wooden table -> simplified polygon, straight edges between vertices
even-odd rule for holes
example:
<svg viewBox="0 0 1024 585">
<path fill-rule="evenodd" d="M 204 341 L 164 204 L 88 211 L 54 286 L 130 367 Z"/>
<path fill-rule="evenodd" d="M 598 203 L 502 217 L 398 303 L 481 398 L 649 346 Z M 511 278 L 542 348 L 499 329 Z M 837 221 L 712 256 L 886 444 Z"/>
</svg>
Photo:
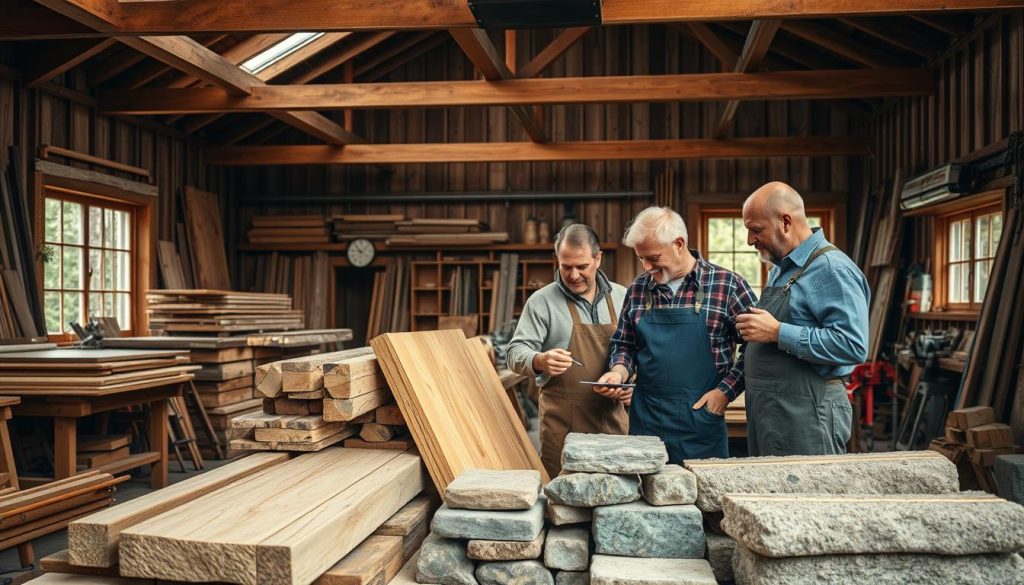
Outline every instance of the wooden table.
<svg viewBox="0 0 1024 585">
<path fill-rule="evenodd" d="M 48 394 L 37 389 L 20 391 L 4 389 L 4 392 L 21 396 L 21 404 L 12 407 L 15 415 L 51 417 L 54 422 L 54 457 L 55 479 L 63 479 L 77 474 L 77 422 L 79 418 L 132 406 L 149 405 L 148 424 L 147 432 L 150 451 L 133 454 L 125 458 L 92 469 L 114 474 L 145 465 L 151 465 L 150 485 L 155 489 L 166 486 L 168 478 L 168 398 L 181 395 L 186 380 L 152 386 L 145 386 L 103 395 L 96 395 L 85 392 L 72 396 L 62 389 L 62 394 Z"/>
</svg>

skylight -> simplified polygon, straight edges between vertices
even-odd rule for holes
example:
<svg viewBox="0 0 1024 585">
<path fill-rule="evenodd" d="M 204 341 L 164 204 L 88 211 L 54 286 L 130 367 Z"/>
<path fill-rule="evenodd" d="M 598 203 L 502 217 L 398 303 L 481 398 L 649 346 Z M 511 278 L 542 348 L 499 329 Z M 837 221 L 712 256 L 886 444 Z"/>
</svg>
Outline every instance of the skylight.
<svg viewBox="0 0 1024 585">
<path fill-rule="evenodd" d="M 247 71 L 254 74 L 267 68 L 283 58 L 322 36 L 324 32 L 304 32 L 293 34 L 271 47 L 254 56 L 240 66 Z"/>
</svg>

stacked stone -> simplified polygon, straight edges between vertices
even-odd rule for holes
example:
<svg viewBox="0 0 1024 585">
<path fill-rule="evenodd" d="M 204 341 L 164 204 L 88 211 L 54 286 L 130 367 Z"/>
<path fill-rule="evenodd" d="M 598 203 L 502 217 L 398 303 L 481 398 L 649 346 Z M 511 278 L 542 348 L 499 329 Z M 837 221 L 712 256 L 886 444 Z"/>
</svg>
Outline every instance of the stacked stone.
<svg viewBox="0 0 1024 585">
<path fill-rule="evenodd" d="M 713 585 L 715 580 L 709 564 L 704 560 L 705 538 L 700 511 L 693 504 L 696 498 L 696 481 L 693 474 L 676 465 L 666 465 L 668 457 L 664 444 L 655 437 L 569 433 L 562 454 L 562 474 L 544 486 L 548 518 L 553 525 L 549 532 L 544 555 L 545 566 L 555 571 L 558 585 L 592 584 L 597 585 Z"/>
<path fill-rule="evenodd" d="M 511 471 L 467 470 L 450 483 L 445 491 L 445 503 L 436 513 L 431 524 L 431 533 L 423 543 L 418 561 L 416 579 L 418 583 L 449 585 L 495 585 L 518 584 L 554 585 L 554 577 L 540 560 L 545 542 L 544 498 L 540 496 L 541 480 L 539 471 Z"/>
</svg>

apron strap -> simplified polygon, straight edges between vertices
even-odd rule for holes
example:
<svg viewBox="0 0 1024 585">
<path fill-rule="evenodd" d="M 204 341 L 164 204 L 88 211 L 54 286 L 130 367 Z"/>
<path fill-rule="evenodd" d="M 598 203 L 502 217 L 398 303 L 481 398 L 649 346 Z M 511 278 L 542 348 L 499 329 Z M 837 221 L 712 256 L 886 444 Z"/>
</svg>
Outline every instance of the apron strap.
<svg viewBox="0 0 1024 585">
<path fill-rule="evenodd" d="M 581 320 L 576 303 L 572 299 L 567 297 L 566 300 L 572 319 L 573 327 L 581 325 Z"/>
<path fill-rule="evenodd" d="M 805 264 L 800 271 L 790 278 L 787 283 L 783 288 L 784 290 L 788 292 L 789 288 L 798 281 L 813 262 L 819 257 L 826 253 L 839 249 L 835 246 L 832 245 L 824 247 L 818 249 L 810 256 Z"/>
<path fill-rule="evenodd" d="M 606 297 L 606 302 L 608 310 L 610 322 L 611 324 L 615 325 L 617 321 L 617 316 L 614 310 L 614 305 L 612 301 L 612 293 L 613 292 L 609 291 Z"/>
</svg>

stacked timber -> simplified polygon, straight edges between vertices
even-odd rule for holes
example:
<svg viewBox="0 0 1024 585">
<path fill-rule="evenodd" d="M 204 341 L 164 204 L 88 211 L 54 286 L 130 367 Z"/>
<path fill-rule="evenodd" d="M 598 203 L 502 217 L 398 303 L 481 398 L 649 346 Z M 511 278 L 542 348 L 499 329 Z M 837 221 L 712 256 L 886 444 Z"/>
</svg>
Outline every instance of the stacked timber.
<svg viewBox="0 0 1024 585">
<path fill-rule="evenodd" d="M 7 394 L 18 394 L 44 391 L 49 395 L 87 395 L 101 396 L 134 389 L 187 382 L 200 367 L 190 365 L 187 351 L 169 351 L 104 349 L 89 350 L 77 349 L 47 349 L 38 351 L 12 352 L 0 353 L 0 389 Z"/>
<path fill-rule="evenodd" d="M 339 241 L 344 241 L 362 238 L 366 239 L 383 240 L 387 246 L 407 247 L 482 246 L 507 242 L 508 234 L 504 232 L 488 232 L 485 222 L 474 219 L 434 219 L 426 218 L 406 219 L 404 215 L 378 214 L 339 214 L 331 217 L 334 227 L 334 235 Z"/>
<path fill-rule="evenodd" d="M 995 422 L 994 410 L 989 405 L 952 410 L 947 417 L 945 435 L 932 441 L 930 449 L 943 454 L 959 469 L 962 489 L 978 487 L 990 493 L 997 493 L 997 488 L 993 474 L 993 469 L 999 456 L 1024 453 L 1020 446 L 1014 445 L 1013 429 L 1007 424 Z"/>
<path fill-rule="evenodd" d="M 248 236 L 249 242 L 255 244 L 327 243 L 331 240 L 326 218 L 321 215 L 259 215 L 252 218 Z"/>
<path fill-rule="evenodd" d="M 171 333 L 211 334 L 222 335 L 240 332 L 300 329 L 304 326 L 302 310 L 293 310 L 291 296 L 283 294 L 253 293 L 232 291 L 184 289 L 180 290 L 152 290 L 147 293 L 148 308 L 151 327 Z"/>
<path fill-rule="evenodd" d="M 76 468 L 80 471 L 97 468 L 130 457 L 129 447 L 131 440 L 131 435 L 117 435 L 103 436 L 79 435 L 76 440 L 77 444 L 77 455 Z"/>
<path fill-rule="evenodd" d="M 337 240 L 342 241 L 357 239 L 383 240 L 392 235 L 398 233 L 397 223 L 405 220 L 405 216 L 400 214 L 337 214 L 329 218 L 333 225 L 334 234 Z"/>
</svg>

